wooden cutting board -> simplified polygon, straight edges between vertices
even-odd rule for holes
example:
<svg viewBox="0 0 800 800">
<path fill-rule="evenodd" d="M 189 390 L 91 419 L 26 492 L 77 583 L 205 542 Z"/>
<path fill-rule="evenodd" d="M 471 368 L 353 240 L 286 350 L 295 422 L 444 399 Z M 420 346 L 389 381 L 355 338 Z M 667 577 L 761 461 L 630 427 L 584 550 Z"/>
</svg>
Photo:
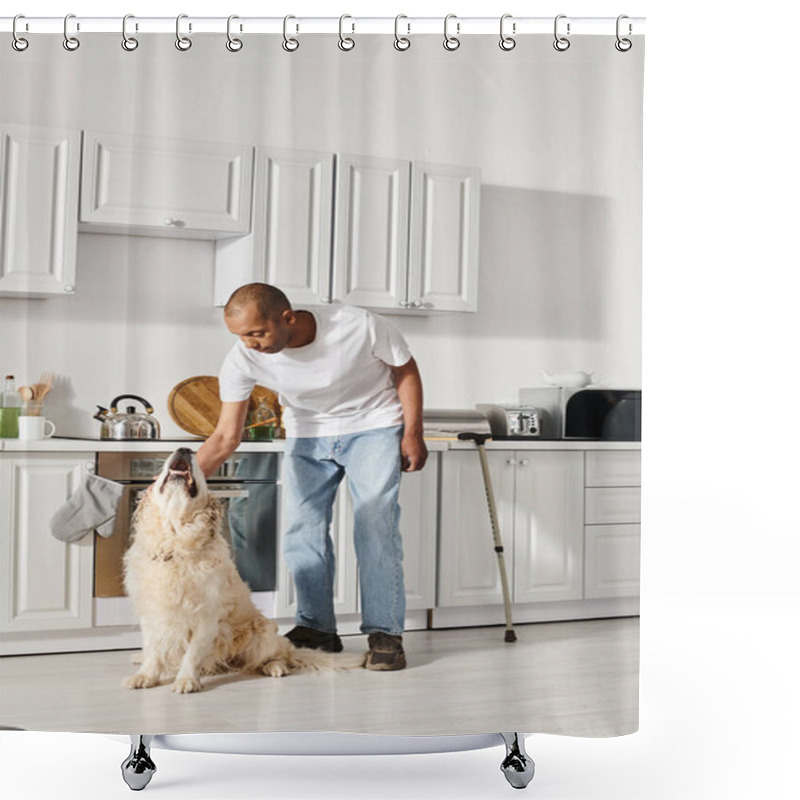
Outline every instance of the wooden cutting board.
<svg viewBox="0 0 800 800">
<path fill-rule="evenodd" d="M 196 376 L 185 380 L 176 385 L 170 392 L 167 407 L 172 420 L 180 427 L 193 435 L 207 437 L 214 431 L 221 411 L 222 403 L 220 399 L 218 378 L 214 376 Z M 281 410 L 277 395 L 268 388 L 256 385 L 251 394 L 249 411 L 253 410 L 262 399 L 271 408 L 280 426 Z"/>
</svg>

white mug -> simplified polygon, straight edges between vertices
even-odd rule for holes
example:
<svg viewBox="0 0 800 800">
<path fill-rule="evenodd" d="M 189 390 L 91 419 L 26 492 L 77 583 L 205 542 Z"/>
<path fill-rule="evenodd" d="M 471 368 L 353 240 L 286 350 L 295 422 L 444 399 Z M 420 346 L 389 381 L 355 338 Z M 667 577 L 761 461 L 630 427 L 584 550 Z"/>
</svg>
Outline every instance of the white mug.
<svg viewBox="0 0 800 800">
<path fill-rule="evenodd" d="M 53 422 L 40 416 L 20 416 L 18 419 L 18 438 L 22 440 L 39 440 L 52 437 L 56 429 Z M 48 425 L 51 429 L 46 431 Z"/>
</svg>

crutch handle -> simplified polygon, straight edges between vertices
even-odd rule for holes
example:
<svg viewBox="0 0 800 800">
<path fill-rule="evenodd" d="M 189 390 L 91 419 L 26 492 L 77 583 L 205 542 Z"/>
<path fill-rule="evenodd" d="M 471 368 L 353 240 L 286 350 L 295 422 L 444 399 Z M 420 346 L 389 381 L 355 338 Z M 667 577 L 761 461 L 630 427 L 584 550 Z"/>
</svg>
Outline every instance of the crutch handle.
<svg viewBox="0 0 800 800">
<path fill-rule="evenodd" d="M 462 432 L 458 434 L 458 440 L 473 441 L 479 446 L 485 444 L 486 441 L 492 438 L 490 434 L 471 432 Z"/>
</svg>

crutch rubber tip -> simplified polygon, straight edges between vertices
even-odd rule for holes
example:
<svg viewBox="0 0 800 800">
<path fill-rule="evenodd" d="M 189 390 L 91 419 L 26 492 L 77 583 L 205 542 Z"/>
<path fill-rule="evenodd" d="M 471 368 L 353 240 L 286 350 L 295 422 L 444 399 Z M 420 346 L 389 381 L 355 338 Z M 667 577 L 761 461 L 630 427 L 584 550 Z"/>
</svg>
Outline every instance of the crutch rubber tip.
<svg viewBox="0 0 800 800">
<path fill-rule="evenodd" d="M 511 630 L 506 630 L 505 635 L 505 642 L 512 643 L 517 641 L 517 637 L 515 631 Z"/>
</svg>

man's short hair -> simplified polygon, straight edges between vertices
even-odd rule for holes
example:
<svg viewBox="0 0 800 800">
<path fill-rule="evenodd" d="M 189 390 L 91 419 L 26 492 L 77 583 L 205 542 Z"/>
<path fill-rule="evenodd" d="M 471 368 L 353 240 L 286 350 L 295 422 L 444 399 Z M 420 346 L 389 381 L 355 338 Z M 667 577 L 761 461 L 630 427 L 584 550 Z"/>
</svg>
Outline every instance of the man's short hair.
<svg viewBox="0 0 800 800">
<path fill-rule="evenodd" d="M 285 294 L 278 288 L 268 284 L 255 282 L 241 286 L 234 291 L 225 305 L 224 312 L 226 316 L 233 316 L 239 313 L 246 305 L 255 304 L 262 320 L 277 320 L 285 310 L 291 310 L 291 305 Z"/>
</svg>

